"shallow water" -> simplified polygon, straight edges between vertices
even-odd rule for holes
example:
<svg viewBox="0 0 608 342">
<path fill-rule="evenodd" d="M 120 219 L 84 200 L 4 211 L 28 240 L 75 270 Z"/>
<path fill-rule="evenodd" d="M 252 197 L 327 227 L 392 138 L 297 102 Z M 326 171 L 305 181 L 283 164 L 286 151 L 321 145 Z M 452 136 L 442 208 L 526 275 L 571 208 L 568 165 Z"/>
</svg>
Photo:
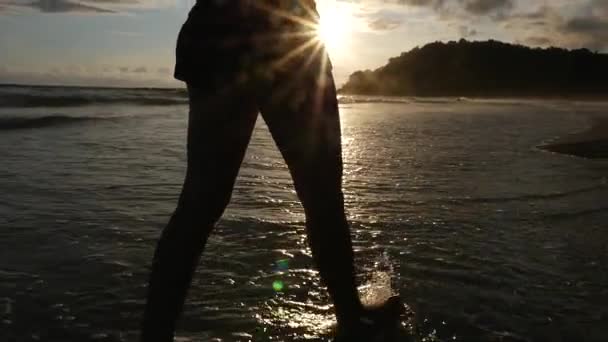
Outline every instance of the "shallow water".
<svg viewBox="0 0 608 342">
<path fill-rule="evenodd" d="M 608 335 L 608 163 L 548 153 L 534 148 L 545 140 L 585 128 L 587 115 L 605 115 L 608 104 L 555 101 L 455 101 L 448 99 L 384 101 L 345 101 L 341 106 L 345 168 L 344 187 L 361 280 L 367 297 L 384 297 L 391 291 L 399 292 L 411 310 L 406 320 L 418 338 L 429 340 L 500 341 L 604 341 Z M 184 172 L 185 104 L 143 103 L 139 101 L 114 102 L 24 107 L 12 102 L 0 109 L 0 341 L 135 341 L 143 304 L 148 268 L 156 239 L 175 205 Z M 304 233 L 304 217 L 285 167 L 260 118 L 229 207 L 211 239 L 195 278 L 178 334 L 182 341 L 260 341 L 325 340 L 331 320 L 327 297 L 313 268 Z M 8 119 L 50 116 L 65 117 L 17 128 L 7 125 Z M 275 281 L 283 282 L 283 292 L 272 289 Z"/>
</svg>

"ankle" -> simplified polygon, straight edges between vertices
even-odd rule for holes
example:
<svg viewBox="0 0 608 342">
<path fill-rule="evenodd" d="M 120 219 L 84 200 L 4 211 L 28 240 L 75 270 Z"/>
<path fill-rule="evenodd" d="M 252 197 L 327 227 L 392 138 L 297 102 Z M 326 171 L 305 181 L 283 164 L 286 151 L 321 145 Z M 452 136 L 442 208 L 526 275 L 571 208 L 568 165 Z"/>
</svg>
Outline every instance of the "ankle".
<svg viewBox="0 0 608 342">
<path fill-rule="evenodd" d="M 338 310 L 336 308 L 336 317 L 338 325 L 339 326 L 351 327 L 360 324 L 360 320 L 364 315 L 365 311 L 364 306 L 360 304 L 353 306 L 346 310 L 342 309 Z"/>
</svg>

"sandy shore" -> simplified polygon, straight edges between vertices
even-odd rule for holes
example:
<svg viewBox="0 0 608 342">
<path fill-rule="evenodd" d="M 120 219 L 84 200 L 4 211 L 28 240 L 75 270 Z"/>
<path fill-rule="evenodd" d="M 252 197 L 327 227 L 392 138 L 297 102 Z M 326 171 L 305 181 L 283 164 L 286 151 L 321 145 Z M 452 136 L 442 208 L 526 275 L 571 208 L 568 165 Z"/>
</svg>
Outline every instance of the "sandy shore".
<svg viewBox="0 0 608 342">
<path fill-rule="evenodd" d="M 594 159 L 599 158 L 608 158 L 608 117 L 596 117 L 591 119 L 591 126 L 588 130 L 578 133 L 571 134 L 557 139 L 545 145 L 541 145 L 540 148 L 553 152 L 567 154 L 581 157 Z"/>
</svg>

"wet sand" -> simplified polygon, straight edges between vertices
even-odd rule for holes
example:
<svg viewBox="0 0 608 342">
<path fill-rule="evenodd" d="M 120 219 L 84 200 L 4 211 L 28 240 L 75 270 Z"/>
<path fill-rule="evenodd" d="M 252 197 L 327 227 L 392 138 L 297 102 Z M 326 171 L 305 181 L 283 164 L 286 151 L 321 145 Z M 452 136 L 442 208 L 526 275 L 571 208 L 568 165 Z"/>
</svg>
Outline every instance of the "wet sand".
<svg viewBox="0 0 608 342">
<path fill-rule="evenodd" d="M 593 159 L 608 158 L 608 117 L 596 117 L 591 119 L 591 127 L 584 131 L 578 133 L 574 133 L 557 139 L 547 144 L 539 146 L 541 148 L 553 152 L 560 153 Z"/>
</svg>

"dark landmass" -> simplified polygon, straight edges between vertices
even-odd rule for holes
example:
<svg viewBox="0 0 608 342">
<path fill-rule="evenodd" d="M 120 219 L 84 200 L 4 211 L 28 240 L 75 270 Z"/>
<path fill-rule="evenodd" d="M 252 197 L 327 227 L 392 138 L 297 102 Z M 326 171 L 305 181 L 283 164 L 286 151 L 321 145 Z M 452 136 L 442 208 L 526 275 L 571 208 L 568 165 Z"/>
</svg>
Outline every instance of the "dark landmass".
<svg viewBox="0 0 608 342">
<path fill-rule="evenodd" d="M 608 158 L 608 139 L 603 140 L 593 141 L 585 141 L 576 143 L 562 144 L 557 144 L 545 146 L 543 148 L 548 151 L 576 156 L 585 158 L 592 159 Z"/>
<path fill-rule="evenodd" d="M 548 151 L 593 159 L 608 158 L 608 116 L 601 118 L 593 118 L 591 127 L 587 130 L 582 132 L 569 135 L 558 139 L 539 147 Z"/>
<path fill-rule="evenodd" d="M 608 99 L 608 54 L 593 52 L 586 49 L 570 50 L 555 48 L 542 49 L 504 43 L 496 41 L 472 42 L 461 40 L 457 42 L 437 42 L 418 47 L 397 57 L 391 58 L 386 65 L 375 70 L 357 71 L 350 76 L 348 82 L 340 89 L 340 93 L 370 95 L 405 96 L 455 96 L 478 97 L 548 97 L 593 98 Z"/>
</svg>

